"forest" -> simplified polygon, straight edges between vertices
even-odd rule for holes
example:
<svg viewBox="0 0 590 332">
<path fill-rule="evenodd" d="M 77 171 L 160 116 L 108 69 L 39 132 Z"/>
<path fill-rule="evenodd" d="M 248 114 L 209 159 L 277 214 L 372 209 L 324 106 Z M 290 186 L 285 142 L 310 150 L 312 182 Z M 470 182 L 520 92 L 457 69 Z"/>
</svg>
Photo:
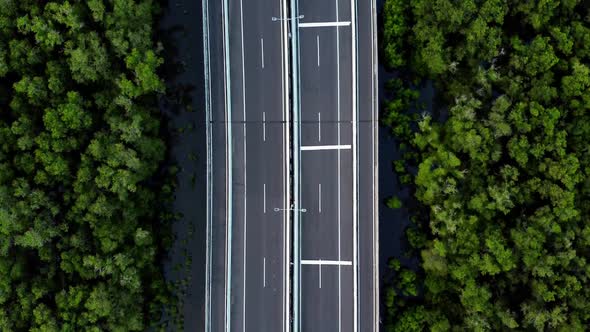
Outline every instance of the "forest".
<svg viewBox="0 0 590 332">
<path fill-rule="evenodd" d="M 171 218 L 165 206 L 171 190 L 162 166 L 167 150 L 162 129 L 162 119 L 157 107 L 157 96 L 165 90 L 157 71 L 163 62 L 153 33 L 158 4 L 150 0 L 99 0 L 77 1 L 0 0 L 0 331 L 140 331 L 157 326 L 162 320 L 163 305 L 170 301 L 169 290 L 158 262 L 163 247 L 170 238 L 168 231 Z"/>
<path fill-rule="evenodd" d="M 386 0 L 382 11 L 381 58 L 395 77 L 386 86 L 388 97 L 382 108 L 382 125 L 394 135 L 403 156 L 392 165 L 399 180 L 412 193 L 408 199 L 390 198 L 390 207 L 407 209 L 412 223 L 406 230 L 405 239 L 411 249 L 403 256 L 389 260 L 389 274 L 383 294 L 386 309 L 384 325 L 387 331 L 583 331 L 590 326 L 590 27 L 590 2 L 577 0 L 545 0 L 529 1 L 507 0 Z M 434 84 L 435 94 L 432 109 L 425 108 L 420 91 L 428 83 Z M 413 267 L 408 256 L 418 262 Z"/>
</svg>

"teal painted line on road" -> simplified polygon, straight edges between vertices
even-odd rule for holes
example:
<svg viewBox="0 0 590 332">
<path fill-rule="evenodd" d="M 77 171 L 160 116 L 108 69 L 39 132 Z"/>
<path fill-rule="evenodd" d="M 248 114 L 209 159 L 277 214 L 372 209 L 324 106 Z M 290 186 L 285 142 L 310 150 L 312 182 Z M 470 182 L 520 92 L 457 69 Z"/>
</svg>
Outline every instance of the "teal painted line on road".
<svg viewBox="0 0 590 332">
<path fill-rule="evenodd" d="M 231 123 L 232 117 L 231 90 L 229 44 L 229 33 L 228 29 L 229 19 L 229 7 L 228 0 L 224 0 L 222 8 L 223 16 L 224 61 L 225 85 L 226 127 L 226 163 L 228 164 L 226 167 L 227 177 L 226 182 L 227 204 L 226 214 L 227 214 L 226 237 L 226 280 L 225 291 L 226 295 L 225 304 L 225 332 L 231 332 L 231 286 L 232 246 L 233 212 L 233 190 L 232 185 L 233 181 L 232 149 L 232 128 Z"/>
</svg>

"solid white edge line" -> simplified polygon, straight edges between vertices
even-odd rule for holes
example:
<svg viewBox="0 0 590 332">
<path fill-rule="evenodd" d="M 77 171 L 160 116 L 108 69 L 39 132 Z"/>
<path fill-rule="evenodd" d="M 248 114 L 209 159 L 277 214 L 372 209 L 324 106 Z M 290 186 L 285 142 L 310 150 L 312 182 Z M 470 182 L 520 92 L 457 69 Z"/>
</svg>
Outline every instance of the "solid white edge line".
<svg viewBox="0 0 590 332">
<path fill-rule="evenodd" d="M 300 332 L 301 291 L 300 270 L 299 265 L 301 250 L 299 243 L 301 227 L 299 208 L 299 202 L 301 198 L 300 187 L 301 170 L 300 161 L 301 155 L 300 144 L 301 127 L 300 124 L 301 115 L 300 98 L 301 98 L 299 89 L 300 83 L 299 69 L 300 53 L 298 47 L 299 29 L 298 24 L 298 20 L 292 20 L 291 39 L 292 71 L 293 87 L 292 85 L 293 101 L 293 162 L 293 173 L 294 177 L 293 184 L 293 202 L 294 206 L 293 217 L 293 261 L 293 297 L 293 332 Z M 291 15 L 295 16 L 299 16 L 299 4 L 297 0 L 291 1 Z"/>
<path fill-rule="evenodd" d="M 291 200 L 290 191 L 291 185 L 290 168 L 291 156 L 290 145 L 290 114 L 289 116 L 290 104 L 289 95 L 290 89 L 288 77 L 289 72 L 288 43 L 289 39 L 288 36 L 287 21 L 281 21 L 281 30 L 282 73 L 283 97 L 283 148 L 285 161 L 283 174 L 285 187 L 283 189 L 285 193 L 283 206 L 287 206 Z M 283 232 L 284 236 L 283 241 L 284 245 L 283 266 L 283 318 L 284 322 L 282 331 L 289 332 L 291 326 L 290 322 L 291 296 L 290 290 L 291 284 L 290 272 L 291 242 L 291 213 L 283 213 Z M 281 1 L 281 16 L 286 18 L 288 9 L 287 0 Z"/>
<path fill-rule="evenodd" d="M 283 213 L 282 218 L 282 295 L 282 331 L 287 332 L 289 328 L 288 322 L 289 312 L 288 300 L 289 302 L 287 275 L 288 277 L 288 260 L 289 246 L 288 231 L 289 217 L 288 213 Z M 288 108 L 288 101 L 285 100 L 288 93 L 288 83 L 285 79 L 285 74 L 288 70 L 287 65 L 285 47 L 286 22 L 282 21 L 280 26 L 281 64 L 281 78 L 282 96 L 281 101 L 282 111 L 282 121 L 284 125 L 287 116 Z M 288 132 L 283 124 L 282 131 L 282 153 L 283 167 L 282 171 L 283 199 L 283 205 L 285 205 L 289 198 L 288 187 L 289 189 L 289 180 L 287 174 L 288 164 L 289 164 L 287 143 L 288 141 Z M 280 1 L 280 16 L 284 17 L 284 12 L 286 5 L 286 0 Z"/>
<path fill-rule="evenodd" d="M 203 25 L 204 68 L 206 101 L 206 111 L 207 169 L 206 185 L 207 195 L 206 216 L 207 220 L 206 227 L 206 261 L 205 300 L 205 312 L 204 327 L 206 332 L 211 332 L 211 301 L 212 285 L 211 281 L 212 277 L 212 214 L 213 172 L 212 161 L 213 157 L 212 144 L 212 130 L 211 126 L 212 112 L 212 100 L 210 76 L 210 49 L 208 8 L 209 1 L 205 0 L 202 7 Z"/>
<path fill-rule="evenodd" d="M 291 38 L 287 38 L 287 22 L 283 21 L 285 24 L 285 30 L 284 34 L 286 44 L 290 39 L 291 45 L 291 70 L 292 86 L 290 90 L 292 93 L 292 104 L 290 108 L 293 112 L 293 121 L 288 128 L 293 130 L 292 149 L 289 155 L 293 157 L 293 165 L 292 169 L 293 179 L 293 195 L 292 199 L 295 210 L 290 214 L 292 217 L 292 228 L 293 234 L 292 238 L 293 262 L 293 276 L 289 285 L 293 287 L 292 291 L 288 293 L 293 296 L 292 303 L 292 318 L 290 315 L 288 321 L 292 321 L 292 331 L 299 332 L 300 293 L 299 268 L 298 260 L 300 259 L 299 236 L 300 225 L 298 209 L 299 207 L 299 185 L 300 173 L 299 159 L 301 155 L 299 148 L 299 121 L 300 115 L 299 96 L 299 79 L 298 64 L 299 56 L 297 47 L 298 45 L 298 19 L 291 22 Z M 290 2 L 291 10 L 290 15 L 298 16 L 298 1 L 294 0 Z M 284 7 L 283 17 L 287 17 L 287 6 Z M 290 256 L 289 255 L 288 267 L 290 273 L 291 265 Z M 287 117 L 288 122 L 291 117 Z M 290 199 L 287 204 L 291 203 Z"/>
<path fill-rule="evenodd" d="M 379 130 L 377 118 L 378 106 L 378 87 L 376 83 L 378 82 L 378 53 L 377 49 L 378 45 L 377 36 L 377 18 L 376 1 L 370 1 L 371 11 L 372 57 L 372 61 L 373 73 L 371 82 L 373 95 L 372 102 L 372 118 L 373 146 L 372 156 L 373 160 L 373 316 L 373 332 L 379 331 L 379 323 L 380 319 L 379 308 L 379 240 L 378 231 L 379 227 L 378 220 L 379 199 L 378 182 L 378 173 L 379 165 L 375 158 L 378 154 L 379 134 Z"/>
<path fill-rule="evenodd" d="M 346 21 L 337 21 L 335 22 L 311 22 L 299 23 L 298 27 L 303 28 L 307 28 L 326 27 L 333 27 L 350 26 L 352 22 Z"/>
<path fill-rule="evenodd" d="M 305 151 L 311 151 L 330 150 L 349 150 L 353 147 L 350 145 L 313 145 L 311 146 L 302 146 L 301 145 L 300 150 Z"/>
<path fill-rule="evenodd" d="M 336 39 L 337 61 L 337 139 L 338 145 L 341 145 L 341 130 L 340 121 L 341 117 L 340 72 L 340 35 L 339 33 L 340 29 L 337 25 L 336 30 Z M 341 153 L 339 148 L 337 151 L 337 174 L 338 178 L 337 193 L 337 207 L 338 211 L 337 216 L 338 232 L 337 230 L 338 253 L 338 260 L 341 261 Z M 342 326 L 342 303 L 341 296 L 342 292 L 341 281 L 341 268 L 339 264 L 338 269 L 338 331 L 341 332 Z M 338 0 L 335 0 L 336 12 L 336 21 L 339 22 L 339 5 Z"/>
<path fill-rule="evenodd" d="M 300 264 L 303 265 L 321 265 L 319 264 L 326 266 L 326 265 L 335 266 L 352 266 L 353 262 L 352 261 L 332 260 L 327 260 L 320 259 L 316 260 L 301 260 Z"/>
<path fill-rule="evenodd" d="M 357 79 L 357 33 L 356 0 L 350 0 L 351 9 L 352 35 L 352 103 L 353 109 L 352 113 L 353 117 L 352 125 L 353 137 L 353 147 L 352 151 L 353 159 L 353 243 L 353 326 L 353 332 L 357 332 L 359 323 L 358 310 L 359 303 L 358 299 L 358 238 L 358 166 L 357 164 L 358 160 L 357 156 L 358 152 L 358 133 L 357 129 L 358 121 L 358 101 L 357 96 L 358 92 Z"/>
<path fill-rule="evenodd" d="M 246 332 L 246 277 L 247 255 L 246 257 L 247 249 L 247 146 L 246 142 L 247 138 L 246 129 L 246 105 L 245 82 L 246 78 L 245 73 L 244 36 L 244 26 L 243 5 L 243 1 L 240 0 L 240 19 L 241 27 L 240 29 L 241 41 L 242 81 L 242 92 L 243 114 L 243 139 L 244 183 L 244 214 L 243 237 L 243 282 L 242 315 L 243 332 Z"/>
<path fill-rule="evenodd" d="M 287 75 L 289 70 L 288 56 L 286 51 L 288 38 L 287 33 L 287 21 L 281 21 L 281 29 L 282 77 L 281 81 L 283 86 L 283 123 L 287 125 L 283 125 L 283 151 L 285 160 L 283 173 L 284 181 L 284 207 L 290 202 L 290 176 L 289 171 L 290 167 L 289 132 L 290 119 L 289 112 L 289 83 L 285 75 Z M 290 249 L 290 213 L 283 213 L 283 283 L 283 331 L 290 332 L 290 281 Z M 281 13 L 282 17 L 286 17 L 287 13 L 287 4 L 285 0 L 281 1 Z"/>
</svg>

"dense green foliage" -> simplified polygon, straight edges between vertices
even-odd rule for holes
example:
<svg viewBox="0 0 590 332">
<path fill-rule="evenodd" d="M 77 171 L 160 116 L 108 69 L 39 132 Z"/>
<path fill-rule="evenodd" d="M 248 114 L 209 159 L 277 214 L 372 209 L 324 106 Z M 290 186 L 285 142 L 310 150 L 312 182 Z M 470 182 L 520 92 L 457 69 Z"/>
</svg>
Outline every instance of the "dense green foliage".
<svg viewBox="0 0 590 332">
<path fill-rule="evenodd" d="M 0 0 L 0 331 L 140 331 L 160 320 L 163 302 L 168 298 L 167 287 L 157 263 L 161 235 L 167 224 L 165 216 L 161 216 L 159 193 L 167 189 L 153 179 L 166 152 L 166 146 L 160 136 L 160 120 L 156 106 L 156 94 L 165 88 L 155 71 L 162 62 L 155 51 L 152 27 L 156 5 L 150 0 L 37 1 L 31 0 Z"/>
<path fill-rule="evenodd" d="M 405 40 L 404 38 L 407 33 L 406 14 L 409 6 L 405 0 L 390 0 L 385 2 L 383 10 L 383 33 L 382 38 L 385 40 L 383 49 L 387 66 L 392 67 L 399 67 L 405 64 L 404 50 L 405 46 Z"/>
<path fill-rule="evenodd" d="M 384 119 L 404 145 L 406 159 L 396 163 L 396 169 L 402 173 L 402 180 L 415 188 L 414 196 L 420 205 L 413 217 L 415 225 L 407 231 L 408 239 L 420 257 L 420 268 L 416 275 L 393 260 L 391 267 L 397 276 L 386 293 L 388 313 L 387 328 L 392 331 L 538 330 L 581 331 L 590 326 L 590 180 L 590 3 L 577 0 L 510 1 L 506 0 L 387 0 L 386 7 L 402 2 L 410 8 L 403 20 L 397 18 L 398 10 L 386 9 L 384 22 L 407 22 L 408 26 L 394 29 L 412 31 L 398 36 L 404 41 L 385 40 L 384 49 L 408 45 L 406 59 L 392 64 L 409 64 L 401 69 L 404 83 L 392 84 L 401 97 L 386 104 Z M 438 108 L 417 118 L 413 131 L 412 116 L 402 113 L 409 102 L 411 81 L 432 79 L 437 89 Z M 442 121 L 433 121 L 438 113 L 446 113 Z"/>
</svg>

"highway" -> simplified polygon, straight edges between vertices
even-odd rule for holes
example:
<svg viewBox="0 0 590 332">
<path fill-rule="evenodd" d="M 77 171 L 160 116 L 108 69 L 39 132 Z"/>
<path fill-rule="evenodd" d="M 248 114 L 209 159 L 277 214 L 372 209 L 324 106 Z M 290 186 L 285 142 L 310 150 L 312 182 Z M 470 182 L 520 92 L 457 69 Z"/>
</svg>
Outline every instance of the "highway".
<svg viewBox="0 0 590 332">
<path fill-rule="evenodd" d="M 376 161 L 377 134 L 375 10 L 373 0 L 361 5 L 352 0 L 311 1 L 257 0 L 206 0 L 203 13 L 206 51 L 208 140 L 208 195 L 211 199 L 208 211 L 208 226 L 206 331 L 378 331 L 378 267 Z"/>
</svg>

